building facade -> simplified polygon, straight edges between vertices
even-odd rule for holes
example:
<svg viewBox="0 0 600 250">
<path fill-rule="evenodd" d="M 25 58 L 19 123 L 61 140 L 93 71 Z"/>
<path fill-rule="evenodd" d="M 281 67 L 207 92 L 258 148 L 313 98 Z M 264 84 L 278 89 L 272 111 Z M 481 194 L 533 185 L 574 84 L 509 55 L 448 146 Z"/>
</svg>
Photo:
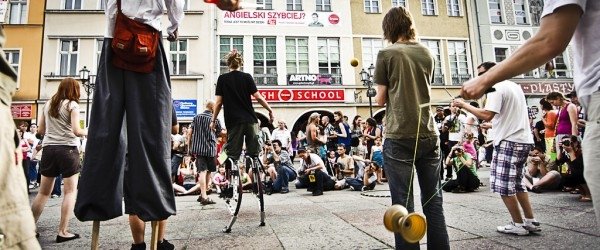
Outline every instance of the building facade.
<svg viewBox="0 0 600 250">
<path fill-rule="evenodd" d="M 15 122 L 26 121 L 30 123 L 36 119 L 36 113 L 38 109 L 37 102 L 40 90 L 39 86 L 42 49 L 42 43 L 45 1 L 11 0 L 8 3 L 5 19 L 1 20 L 7 40 L 4 47 L 5 55 L 8 61 L 14 68 L 18 75 L 17 84 L 18 88 L 13 99 L 13 103 L 11 109 Z"/>
<path fill-rule="evenodd" d="M 432 102 L 439 104 L 448 105 L 452 97 L 458 95 L 461 84 L 473 76 L 473 53 L 474 49 L 469 27 L 471 24 L 468 17 L 470 6 L 468 1 L 460 0 L 352 0 L 353 37 L 355 57 L 359 59 L 359 66 L 354 69 L 355 81 L 358 86 L 357 92 L 361 93 L 358 99 L 358 113 L 365 117 L 369 117 L 368 105 L 364 104 L 368 98 L 366 94 L 366 87 L 362 87 L 358 75 L 361 69 L 367 69 L 374 62 L 380 49 L 389 45 L 388 41 L 383 41 L 383 32 L 381 27 L 383 18 L 390 8 L 400 6 L 407 8 L 413 16 L 419 41 L 429 48 L 431 52 L 435 57 L 435 67 L 433 84 L 431 96 Z M 384 113 L 384 109 L 377 107 L 374 116 L 379 121 Z"/>
<path fill-rule="evenodd" d="M 349 62 L 354 55 L 353 46 L 350 1 L 309 0 L 311 1 L 293 0 L 278 1 L 272 0 L 253 1 L 262 6 L 257 9 L 245 9 L 234 12 L 225 12 L 216 10 L 216 25 L 215 42 L 217 46 L 213 54 L 215 66 L 214 80 L 221 74 L 228 72 L 225 57 L 231 50 L 236 49 L 243 55 L 244 63 L 242 70 L 252 74 L 259 90 L 274 109 L 275 117 L 286 122 L 287 126 L 294 131 L 303 130 L 307 118 L 313 111 L 333 117 L 333 111 L 340 111 L 348 116 L 356 114 L 354 70 L 350 66 Z M 264 127 L 268 116 L 264 109 L 256 103 L 257 114 Z"/>
<path fill-rule="evenodd" d="M 46 7 L 45 28 L 43 39 L 44 46 L 43 59 L 41 74 L 39 103 L 44 104 L 56 91 L 61 80 L 67 77 L 79 78 L 80 71 L 85 67 L 90 70 L 90 74 L 95 75 L 106 31 L 105 0 L 76 0 L 68 1 L 49 1 Z M 208 98 L 213 94 L 209 91 L 212 85 L 212 79 L 205 79 L 205 75 L 212 76 L 212 49 L 206 49 L 214 47 L 212 39 L 208 39 L 212 33 L 213 25 L 209 16 L 205 15 L 205 10 L 211 7 L 202 2 L 186 0 L 184 23 L 178 30 L 179 40 L 175 42 L 166 41 L 167 33 L 163 32 L 163 44 L 165 48 L 171 71 L 171 80 L 174 103 L 180 121 L 191 121 L 202 105 L 200 101 Z M 87 93 L 82 85 L 80 102 L 81 114 L 81 126 L 87 126 L 87 114 L 94 92 Z M 163 29 L 169 23 L 166 15 L 163 20 Z M 93 84 L 94 77 L 90 80 Z"/>
<path fill-rule="evenodd" d="M 476 1 L 472 0 L 472 4 L 475 10 L 471 15 L 475 22 L 473 33 L 477 36 L 477 40 L 481 61 L 488 61 L 501 62 L 512 54 L 528 39 L 538 32 L 544 2 L 541 0 L 496 0 Z M 549 61 L 546 65 L 514 78 L 512 80 L 520 84 L 526 96 L 530 107 L 539 106 L 539 100 L 547 94 L 554 91 L 566 94 L 573 90 L 572 57 L 571 45 L 562 54 Z"/>
</svg>

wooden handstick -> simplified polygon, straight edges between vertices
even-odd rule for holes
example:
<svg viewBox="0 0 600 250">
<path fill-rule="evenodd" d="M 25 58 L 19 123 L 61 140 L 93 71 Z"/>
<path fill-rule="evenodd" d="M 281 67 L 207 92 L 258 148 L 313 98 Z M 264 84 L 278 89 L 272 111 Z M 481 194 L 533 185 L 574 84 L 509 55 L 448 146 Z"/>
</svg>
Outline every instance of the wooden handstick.
<svg viewBox="0 0 600 250">
<path fill-rule="evenodd" d="M 159 222 L 157 221 L 152 221 L 151 224 L 152 231 L 151 238 L 150 249 L 153 250 L 157 250 L 158 240 L 158 228 Z"/>
<path fill-rule="evenodd" d="M 92 237 L 91 248 L 93 250 L 98 250 L 99 248 L 99 235 L 100 221 L 93 221 Z"/>
</svg>

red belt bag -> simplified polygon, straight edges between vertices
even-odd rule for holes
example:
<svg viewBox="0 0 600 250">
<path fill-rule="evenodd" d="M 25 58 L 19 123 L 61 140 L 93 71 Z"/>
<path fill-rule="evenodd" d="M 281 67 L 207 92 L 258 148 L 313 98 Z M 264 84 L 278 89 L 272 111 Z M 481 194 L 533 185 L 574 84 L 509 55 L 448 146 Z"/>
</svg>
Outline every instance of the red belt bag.
<svg viewBox="0 0 600 250">
<path fill-rule="evenodd" d="M 153 71 L 160 37 L 160 32 L 148 25 L 136 21 L 129 18 L 119 11 L 117 14 L 113 37 L 111 45 L 114 54 L 112 62 L 115 67 L 131 71 L 143 73 L 149 73 Z"/>
</svg>

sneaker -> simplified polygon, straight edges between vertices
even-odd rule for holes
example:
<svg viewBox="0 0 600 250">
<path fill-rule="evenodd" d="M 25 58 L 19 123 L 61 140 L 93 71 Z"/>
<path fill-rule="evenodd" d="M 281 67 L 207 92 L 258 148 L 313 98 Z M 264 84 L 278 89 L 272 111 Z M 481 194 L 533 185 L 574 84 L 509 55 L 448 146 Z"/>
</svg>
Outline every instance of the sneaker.
<svg viewBox="0 0 600 250">
<path fill-rule="evenodd" d="M 312 196 L 318 196 L 323 195 L 323 191 L 313 191 L 312 194 Z"/>
<path fill-rule="evenodd" d="M 537 232 L 541 231 L 540 223 L 537 221 L 533 219 L 533 220 L 528 219 L 524 219 L 524 221 L 523 228 L 524 228 L 530 232 Z"/>
<path fill-rule="evenodd" d="M 51 198 L 59 198 L 60 196 L 61 195 L 53 194 L 52 193 Z"/>
<path fill-rule="evenodd" d="M 365 186 L 364 185 L 361 189 L 361 191 L 367 191 L 367 187 Z"/>
<path fill-rule="evenodd" d="M 206 205 L 215 204 L 217 203 L 213 201 L 209 198 L 203 199 L 205 198 L 201 198 L 200 201 L 201 205 Z"/>
<path fill-rule="evenodd" d="M 350 186 L 349 189 L 350 191 L 354 191 L 355 190 L 353 186 Z"/>
<path fill-rule="evenodd" d="M 499 226 L 497 227 L 497 231 L 502 233 L 520 235 L 528 235 L 529 233 L 529 231 L 522 226 L 521 225 L 517 225 L 513 222 L 511 222 L 507 225 L 503 226 Z"/>
<path fill-rule="evenodd" d="M 136 244 L 132 244 L 130 249 L 133 250 L 144 250 L 146 249 L 146 245 L 143 241 L 142 243 Z"/>
<path fill-rule="evenodd" d="M 282 194 L 289 193 L 289 189 L 288 188 L 284 188 L 279 192 Z"/>
<path fill-rule="evenodd" d="M 163 239 L 162 241 L 158 243 L 157 248 L 159 250 L 171 250 L 175 249 L 174 245 L 166 240 L 167 239 Z"/>
<path fill-rule="evenodd" d="M 35 185 L 33 184 L 29 184 L 28 187 L 30 189 L 34 189 L 35 187 Z"/>
</svg>

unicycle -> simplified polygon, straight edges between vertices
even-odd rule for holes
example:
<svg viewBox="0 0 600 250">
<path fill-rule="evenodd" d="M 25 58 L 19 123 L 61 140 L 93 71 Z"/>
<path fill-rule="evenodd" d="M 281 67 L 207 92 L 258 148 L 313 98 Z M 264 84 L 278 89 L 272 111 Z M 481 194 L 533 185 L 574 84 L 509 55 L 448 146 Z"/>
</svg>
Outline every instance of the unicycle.
<svg viewBox="0 0 600 250">
<path fill-rule="evenodd" d="M 261 173 L 265 174 L 262 165 L 257 157 L 251 158 L 253 157 L 246 156 L 245 161 L 246 159 L 246 164 L 247 168 L 251 168 L 253 177 L 254 184 L 253 189 L 253 193 L 256 197 L 258 199 L 260 211 L 260 222 L 259 226 L 265 226 L 264 198 L 264 191 L 265 187 L 261 177 Z"/>
<path fill-rule="evenodd" d="M 226 189 L 222 190 L 222 194 L 224 201 L 225 199 L 226 206 L 231 216 L 232 216 L 229 223 L 222 231 L 225 233 L 230 233 L 231 229 L 237 218 L 237 216 L 241 206 L 242 196 L 242 185 L 239 168 L 237 164 L 235 164 L 234 159 L 228 158 L 225 163 L 225 172 L 226 178 L 229 182 L 229 185 Z"/>
</svg>

